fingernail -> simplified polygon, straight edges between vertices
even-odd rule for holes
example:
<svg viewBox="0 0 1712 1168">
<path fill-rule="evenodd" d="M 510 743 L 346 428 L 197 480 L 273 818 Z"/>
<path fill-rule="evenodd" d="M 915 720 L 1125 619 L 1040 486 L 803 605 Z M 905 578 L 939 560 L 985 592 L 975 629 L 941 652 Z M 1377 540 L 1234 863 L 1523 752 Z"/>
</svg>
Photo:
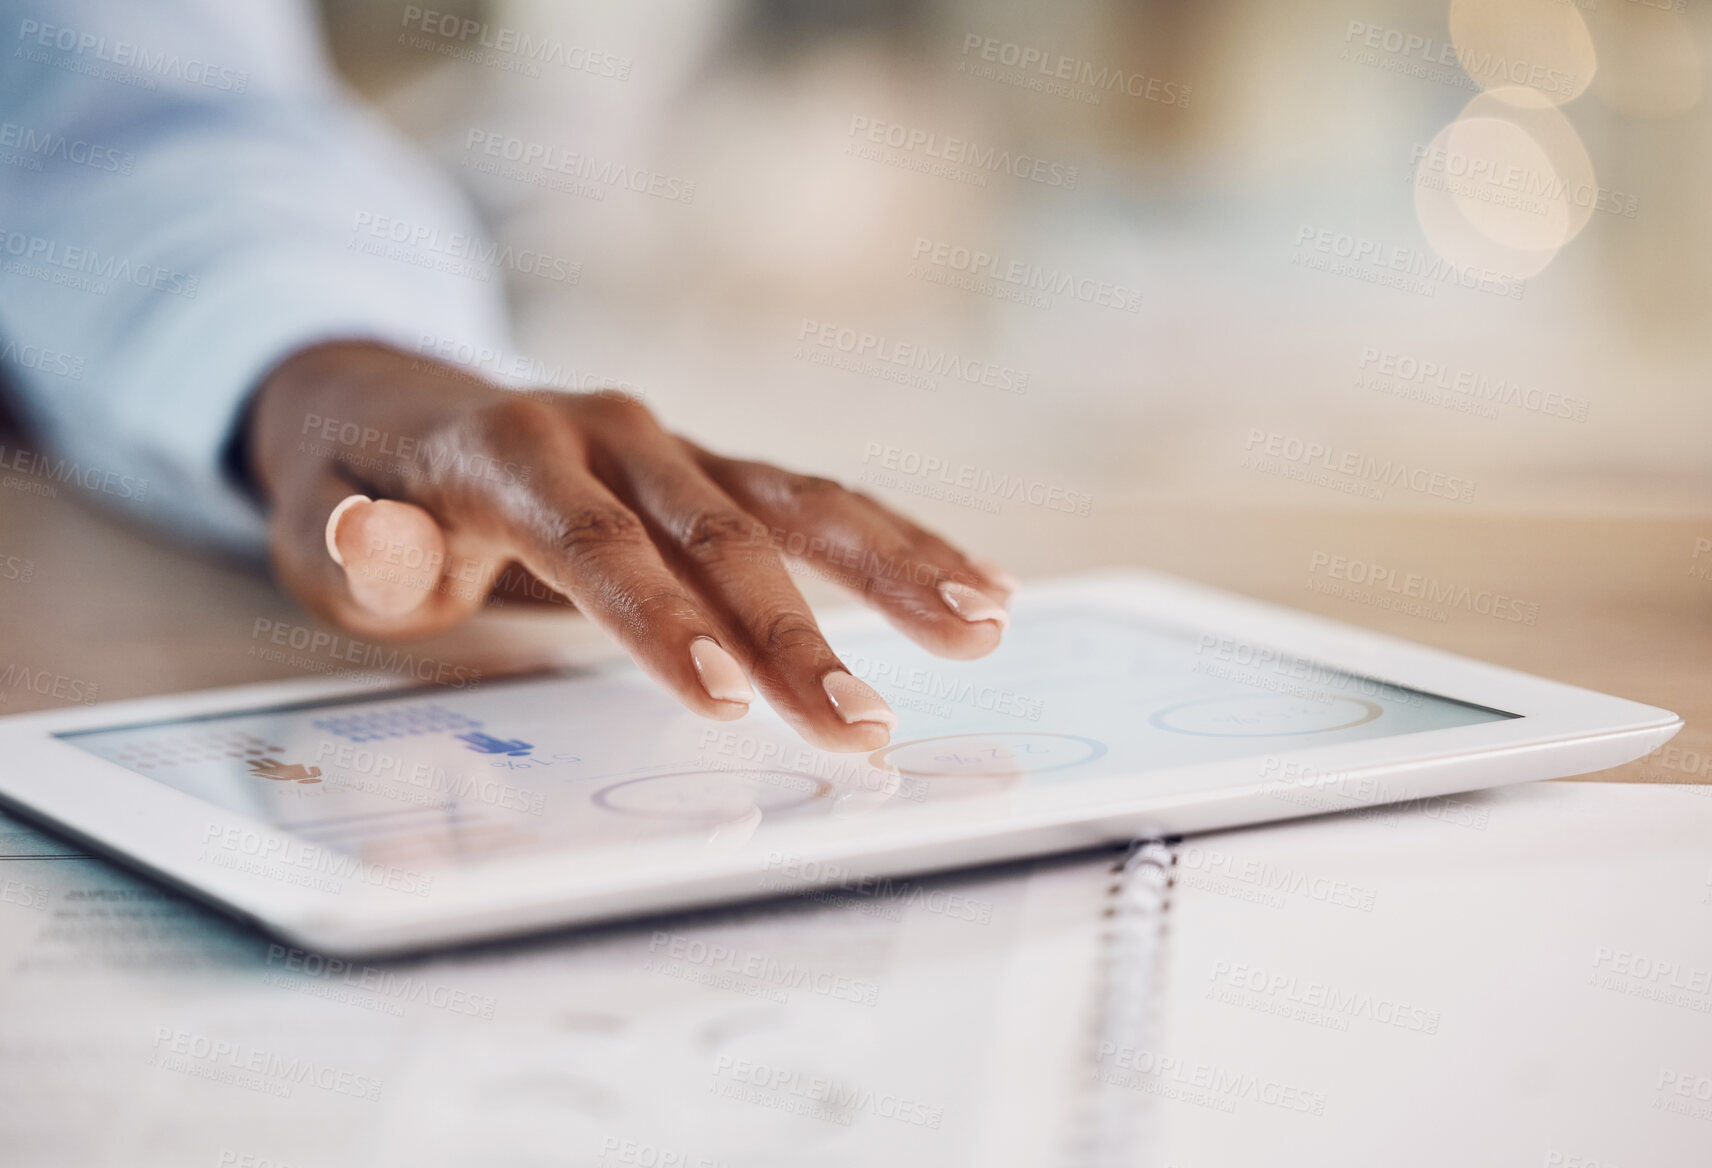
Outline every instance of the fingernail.
<svg viewBox="0 0 1712 1168">
<path fill-rule="evenodd" d="M 964 621 L 975 622 L 991 620 L 997 622 L 1002 629 L 1008 628 L 1009 618 L 1002 605 L 989 596 L 969 586 L 952 581 L 943 581 L 938 590 L 947 606 Z"/>
<path fill-rule="evenodd" d="M 870 722 L 882 724 L 889 730 L 897 728 L 897 717 L 877 691 L 847 672 L 835 671 L 823 677 L 823 687 L 840 719 L 847 724 Z"/>
<path fill-rule="evenodd" d="M 710 697 L 718 701 L 732 702 L 747 705 L 754 701 L 755 694 L 738 662 L 712 638 L 701 637 L 691 642 L 690 651 L 693 664 L 704 689 Z"/>
<path fill-rule="evenodd" d="M 356 504 L 373 502 L 369 497 L 359 494 L 352 494 L 340 501 L 330 513 L 325 529 L 325 541 L 328 552 L 333 561 L 342 568 L 346 565 L 336 543 L 336 534 L 339 523 L 345 513 Z"/>
<path fill-rule="evenodd" d="M 972 558 L 968 562 L 990 581 L 1009 592 L 1015 592 L 1020 585 L 1020 580 L 991 560 Z"/>
</svg>

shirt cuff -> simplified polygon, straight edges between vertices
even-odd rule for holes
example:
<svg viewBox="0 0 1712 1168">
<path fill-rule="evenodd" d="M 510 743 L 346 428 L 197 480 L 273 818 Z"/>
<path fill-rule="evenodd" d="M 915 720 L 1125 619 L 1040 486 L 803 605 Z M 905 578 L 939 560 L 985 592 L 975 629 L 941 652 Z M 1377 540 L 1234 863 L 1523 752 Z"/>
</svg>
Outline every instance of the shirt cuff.
<svg viewBox="0 0 1712 1168">
<path fill-rule="evenodd" d="M 469 275 L 410 270 L 404 278 L 378 265 L 401 266 L 397 261 L 351 252 L 303 256 L 269 255 L 229 265 L 216 288 L 206 286 L 152 321 L 149 343 L 136 353 L 127 393 L 114 402 L 113 428 L 131 447 L 121 459 L 148 481 L 129 501 L 147 518 L 198 544 L 251 560 L 266 556 L 265 510 L 234 474 L 228 457 L 250 398 L 266 374 L 298 350 L 333 341 L 371 341 L 413 351 L 446 337 L 499 352 L 508 346 L 496 271 L 488 282 Z"/>
</svg>

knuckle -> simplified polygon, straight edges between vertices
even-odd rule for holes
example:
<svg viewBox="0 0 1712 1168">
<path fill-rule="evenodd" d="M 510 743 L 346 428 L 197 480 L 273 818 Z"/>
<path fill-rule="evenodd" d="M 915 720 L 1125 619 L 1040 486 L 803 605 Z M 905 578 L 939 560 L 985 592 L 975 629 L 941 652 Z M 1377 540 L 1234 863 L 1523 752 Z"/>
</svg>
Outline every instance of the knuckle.
<svg viewBox="0 0 1712 1168">
<path fill-rule="evenodd" d="M 576 559 L 623 544 L 631 544 L 644 537 L 644 528 L 640 519 L 626 509 L 602 503 L 588 503 L 569 508 L 560 515 L 554 535 L 554 543 L 567 558 Z"/>
<path fill-rule="evenodd" d="M 481 432 L 490 439 L 505 442 L 514 441 L 519 438 L 535 438 L 564 422 L 563 414 L 556 404 L 539 398 L 517 394 L 485 407 L 481 412 Z"/>
<path fill-rule="evenodd" d="M 597 391 L 578 395 L 578 406 L 592 418 L 603 424 L 623 428 L 656 428 L 657 424 L 651 411 L 639 401 L 630 396 L 616 393 Z"/>
<path fill-rule="evenodd" d="M 844 487 L 834 480 L 819 476 L 792 474 L 784 480 L 785 493 L 793 506 L 811 508 L 847 493 Z"/>
<path fill-rule="evenodd" d="M 794 653 L 803 649 L 823 651 L 824 642 L 812 617 L 805 613 L 788 609 L 773 613 L 760 621 L 755 631 L 756 646 L 760 653 L 769 657 Z"/>
<path fill-rule="evenodd" d="M 701 559 L 754 543 L 757 524 L 751 517 L 739 511 L 728 509 L 706 509 L 694 513 L 678 525 L 675 536 L 679 546 L 692 557 Z"/>
<path fill-rule="evenodd" d="M 646 624 L 653 625 L 695 622 L 699 616 L 699 611 L 691 599 L 680 590 L 663 587 L 633 597 L 628 607 Z"/>
</svg>

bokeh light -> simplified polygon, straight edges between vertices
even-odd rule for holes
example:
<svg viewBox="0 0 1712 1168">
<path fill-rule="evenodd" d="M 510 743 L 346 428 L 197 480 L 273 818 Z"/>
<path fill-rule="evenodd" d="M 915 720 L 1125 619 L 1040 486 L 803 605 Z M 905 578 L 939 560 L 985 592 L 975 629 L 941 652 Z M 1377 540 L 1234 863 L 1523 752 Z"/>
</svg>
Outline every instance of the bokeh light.
<svg viewBox="0 0 1712 1168">
<path fill-rule="evenodd" d="M 1597 60 L 1592 37 L 1578 8 L 1560 0 L 1452 0 L 1449 17 L 1450 29 L 1459 62 L 1466 73 L 1485 90 L 1513 92 L 1519 89 L 1533 90 L 1557 105 L 1572 100 L 1585 91 L 1595 75 Z"/>
<path fill-rule="evenodd" d="M 1575 129 L 1547 96 L 1525 86 L 1480 93 L 1421 153 L 1415 177 L 1416 210 L 1423 231 L 1439 255 L 1460 266 L 1473 266 L 1521 278 L 1537 274 L 1589 221 L 1601 195 L 1592 162 Z"/>
</svg>

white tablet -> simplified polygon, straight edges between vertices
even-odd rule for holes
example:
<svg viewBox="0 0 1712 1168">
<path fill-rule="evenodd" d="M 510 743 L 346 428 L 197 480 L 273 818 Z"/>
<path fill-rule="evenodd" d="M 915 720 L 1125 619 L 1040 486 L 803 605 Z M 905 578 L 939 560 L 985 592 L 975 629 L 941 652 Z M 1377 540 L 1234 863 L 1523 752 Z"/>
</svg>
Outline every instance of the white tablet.
<svg viewBox="0 0 1712 1168">
<path fill-rule="evenodd" d="M 830 885 L 877 897 L 903 890 L 909 874 L 1121 841 L 1385 804 L 1608 768 L 1643 755 L 1674 735 L 1682 721 L 1670 712 L 1533 677 L 1156 575 L 1121 572 L 1032 585 L 1015 598 L 1013 624 L 998 652 L 977 662 L 945 662 L 918 649 L 869 613 L 841 614 L 824 627 L 848 666 L 886 695 L 901 719 L 890 747 L 864 756 L 813 751 L 759 703 L 742 721 L 714 724 L 687 713 L 625 661 L 432 689 L 319 681 L 272 684 L 0 718 L 0 802 L 306 948 L 363 956 Z"/>
</svg>

